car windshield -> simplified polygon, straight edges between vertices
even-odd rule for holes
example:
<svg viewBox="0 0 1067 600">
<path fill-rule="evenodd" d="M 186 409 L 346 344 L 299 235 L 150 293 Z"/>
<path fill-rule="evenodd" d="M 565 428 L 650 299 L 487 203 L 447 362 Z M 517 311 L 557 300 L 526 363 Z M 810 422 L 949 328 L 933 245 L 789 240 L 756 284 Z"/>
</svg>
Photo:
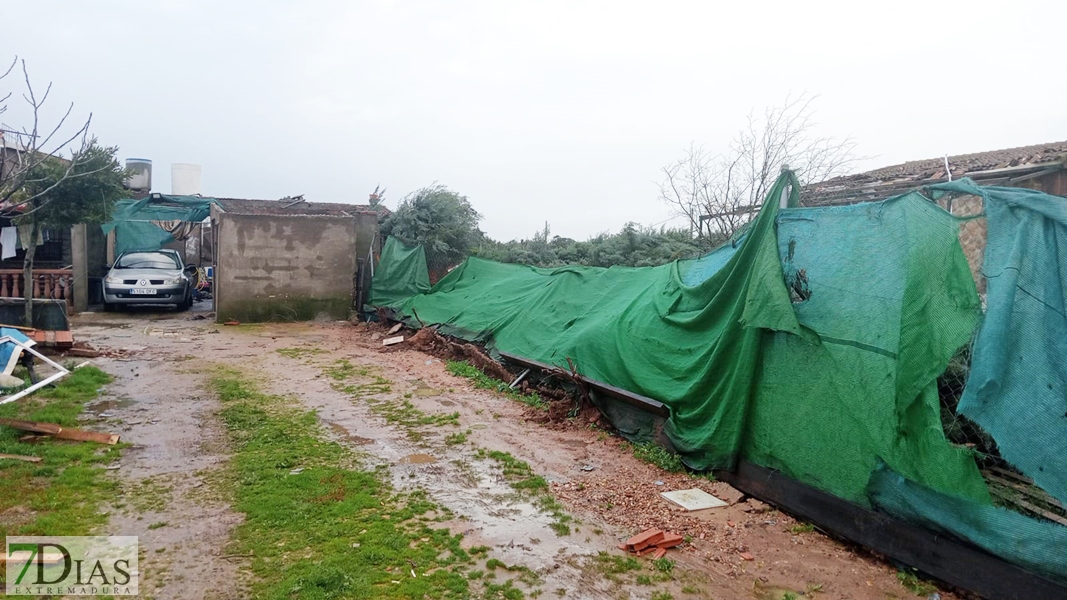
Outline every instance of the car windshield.
<svg viewBox="0 0 1067 600">
<path fill-rule="evenodd" d="M 160 269 L 171 270 L 180 269 L 176 256 L 165 253 L 159 252 L 140 252 L 122 255 L 114 266 L 118 269 L 127 269 L 131 268 L 144 269 Z"/>
</svg>

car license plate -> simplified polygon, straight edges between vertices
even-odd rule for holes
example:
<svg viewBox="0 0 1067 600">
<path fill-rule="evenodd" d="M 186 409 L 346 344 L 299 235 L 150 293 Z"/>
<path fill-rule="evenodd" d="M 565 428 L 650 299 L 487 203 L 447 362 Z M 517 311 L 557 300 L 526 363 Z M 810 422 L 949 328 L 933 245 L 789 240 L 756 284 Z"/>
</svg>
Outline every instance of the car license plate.
<svg viewBox="0 0 1067 600">
<path fill-rule="evenodd" d="M 141 288 L 134 288 L 129 291 L 133 295 L 156 295 L 156 289 Z"/>
</svg>

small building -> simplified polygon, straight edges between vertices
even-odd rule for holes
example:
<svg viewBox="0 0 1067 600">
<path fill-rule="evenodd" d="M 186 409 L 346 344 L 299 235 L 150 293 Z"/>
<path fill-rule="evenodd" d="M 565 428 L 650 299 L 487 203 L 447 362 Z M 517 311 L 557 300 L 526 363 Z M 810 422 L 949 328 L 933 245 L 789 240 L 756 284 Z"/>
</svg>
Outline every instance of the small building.
<svg viewBox="0 0 1067 600">
<path fill-rule="evenodd" d="M 932 184 L 967 177 L 982 185 L 1030 188 L 1057 196 L 1067 196 L 1067 141 L 913 161 L 852 175 L 839 177 L 805 187 L 801 193 L 800 204 L 807 207 L 828 206 L 878 201 Z M 970 219 L 960 223 L 960 240 L 981 293 L 985 291 L 985 282 L 980 272 L 986 241 L 986 219 Z M 964 218 L 983 214 L 981 198 L 969 197 L 939 200 L 939 204 L 954 215 Z"/>
<path fill-rule="evenodd" d="M 357 278 L 360 262 L 379 249 L 378 224 L 379 211 L 367 205 L 309 202 L 299 197 L 279 200 L 260 200 L 221 198 L 211 207 L 211 227 L 215 257 L 213 289 L 217 321 L 224 322 L 234 320 L 245 322 L 310 320 L 320 318 L 347 319 L 360 294 Z"/>
</svg>

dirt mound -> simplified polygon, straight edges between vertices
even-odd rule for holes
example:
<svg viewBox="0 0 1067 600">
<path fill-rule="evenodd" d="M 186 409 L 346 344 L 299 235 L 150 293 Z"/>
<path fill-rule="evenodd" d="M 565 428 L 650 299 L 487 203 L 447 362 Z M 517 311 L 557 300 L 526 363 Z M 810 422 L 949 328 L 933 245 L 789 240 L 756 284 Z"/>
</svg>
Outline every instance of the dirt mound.
<svg viewBox="0 0 1067 600">
<path fill-rule="evenodd" d="M 433 329 L 428 327 L 420 330 L 406 342 L 409 347 L 428 353 L 443 359 L 452 360 L 466 360 L 489 376 L 510 383 L 515 377 L 507 368 L 491 358 L 481 349 L 470 343 L 457 343 L 450 340 Z"/>
</svg>

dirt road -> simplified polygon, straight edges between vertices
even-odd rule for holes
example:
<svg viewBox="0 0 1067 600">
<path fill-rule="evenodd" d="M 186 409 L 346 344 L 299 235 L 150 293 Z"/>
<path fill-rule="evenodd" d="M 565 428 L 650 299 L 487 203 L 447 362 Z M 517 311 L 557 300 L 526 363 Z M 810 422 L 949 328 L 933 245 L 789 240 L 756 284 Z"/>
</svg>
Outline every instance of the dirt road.
<svg viewBox="0 0 1067 600">
<path fill-rule="evenodd" d="M 526 596 L 551 595 L 572 598 L 905 598 L 917 595 L 899 582 L 896 568 L 860 554 L 758 501 L 737 502 L 741 495 L 724 483 L 665 471 L 636 459 L 630 447 L 617 437 L 583 423 L 562 427 L 530 423 L 526 406 L 499 394 L 474 389 L 468 380 L 449 374 L 441 360 L 414 350 L 382 351 L 380 327 L 341 322 L 227 327 L 216 325 L 201 312 L 138 314 L 82 314 L 75 321 L 75 338 L 114 354 L 94 361 L 117 379 L 87 416 L 93 427 L 116 431 L 130 444 L 113 475 L 121 480 L 123 493 L 111 503 L 108 533 L 140 536 L 142 555 L 142 595 L 160 598 L 242 598 L 253 575 L 250 556 L 231 556 L 228 549 L 233 531 L 244 520 L 218 482 L 233 454 L 220 418 L 221 404 L 208 382 L 220 366 L 236 368 L 251 385 L 266 393 L 285 397 L 317 415 L 329 437 L 354 451 L 365 468 L 383 471 L 398 491 L 419 491 L 454 515 L 437 525 L 463 535 L 463 548 L 489 547 L 487 557 L 533 574 L 514 583 Z M 687 544 L 669 553 L 661 568 L 624 562 L 618 543 L 650 525 L 686 535 Z M 491 456 L 494 450 L 528 463 L 563 509 L 554 509 L 541 498 L 517 493 Z M 698 487 L 732 503 L 698 517 L 676 510 L 658 496 L 661 491 Z M 490 589 L 472 576 L 471 595 L 478 597 Z M 404 415 L 429 415 L 420 421 Z"/>
</svg>

